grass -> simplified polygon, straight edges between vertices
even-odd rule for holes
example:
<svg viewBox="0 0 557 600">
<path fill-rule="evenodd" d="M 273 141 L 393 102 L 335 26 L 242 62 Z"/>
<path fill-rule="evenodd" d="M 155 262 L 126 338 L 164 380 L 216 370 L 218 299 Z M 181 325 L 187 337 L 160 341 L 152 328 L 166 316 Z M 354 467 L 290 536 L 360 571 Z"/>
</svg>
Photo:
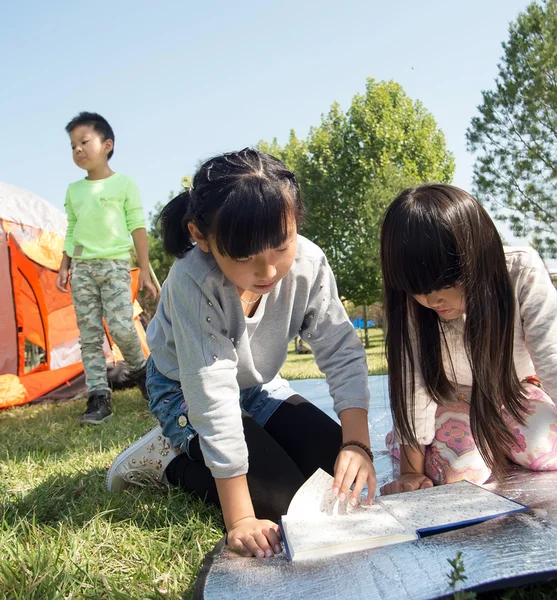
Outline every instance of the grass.
<svg viewBox="0 0 557 600">
<path fill-rule="evenodd" d="M 146 599 L 190 597 L 197 572 L 203 558 L 223 534 L 219 512 L 174 489 L 164 493 L 138 489 L 117 495 L 108 494 L 104 486 L 104 476 L 111 461 L 121 450 L 155 423 L 138 391 L 131 390 L 115 394 L 116 418 L 99 427 L 81 427 L 74 421 L 83 408 L 83 401 L 32 406 L 0 412 L 0 503 L 2 517 L 0 523 L 0 597 L 17 600 L 86 598 L 95 599 Z"/>
<path fill-rule="evenodd" d="M 283 377 L 289 380 L 317 378 L 325 376 L 317 367 L 313 355 L 297 355 L 294 351 L 294 345 L 293 341 L 290 345 L 287 359 L 280 372 Z M 387 369 L 385 357 L 383 334 L 382 329 L 370 329 L 369 334 L 370 348 L 366 349 L 369 375 L 382 375 L 387 373 Z"/>
<path fill-rule="evenodd" d="M 83 409 L 84 401 L 33 405 L 0 412 L 0 598 L 12 600 L 89 599 L 117 600 L 191 598 L 196 575 L 205 554 L 213 547 L 223 534 L 220 512 L 175 489 L 162 492 L 135 488 L 118 495 L 109 494 L 103 485 L 106 469 L 117 454 L 155 424 L 137 390 L 114 393 L 116 417 L 99 427 L 81 427 L 75 420 Z M 543 600 L 557 597 L 557 584 L 546 584 L 483 597 L 510 600 Z M 292 378 L 316 377 L 318 373 L 311 356 L 296 356 L 292 349 L 282 374 Z M 372 332 L 372 348 L 367 352 L 371 374 L 383 373 L 381 332 Z"/>
</svg>

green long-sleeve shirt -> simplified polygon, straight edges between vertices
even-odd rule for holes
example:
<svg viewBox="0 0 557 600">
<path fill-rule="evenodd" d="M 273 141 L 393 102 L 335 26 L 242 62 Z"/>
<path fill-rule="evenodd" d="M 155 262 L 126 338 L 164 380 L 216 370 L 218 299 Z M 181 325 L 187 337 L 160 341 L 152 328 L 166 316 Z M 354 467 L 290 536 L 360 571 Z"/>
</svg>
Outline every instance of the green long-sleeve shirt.
<svg viewBox="0 0 557 600">
<path fill-rule="evenodd" d="M 68 221 L 64 250 L 70 258 L 91 259 L 129 259 L 132 243 L 130 235 L 135 229 L 146 227 L 139 189 L 130 177 L 119 173 L 115 173 L 109 177 L 101 180 L 92 180 L 82 179 L 69 185 L 66 196 L 65 205 Z"/>
</svg>

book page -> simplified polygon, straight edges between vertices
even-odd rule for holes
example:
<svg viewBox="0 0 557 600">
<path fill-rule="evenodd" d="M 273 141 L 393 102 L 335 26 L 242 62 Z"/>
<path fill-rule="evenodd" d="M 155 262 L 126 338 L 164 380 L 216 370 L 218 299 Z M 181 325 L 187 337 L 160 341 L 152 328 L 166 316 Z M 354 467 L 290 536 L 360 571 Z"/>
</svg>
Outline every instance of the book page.
<svg viewBox="0 0 557 600">
<path fill-rule="evenodd" d="M 345 514 L 353 508 L 347 500 L 342 502 L 332 494 L 333 477 L 321 469 L 318 469 L 302 486 L 297 492 L 291 502 L 288 509 L 287 514 L 289 518 L 309 518 L 313 519 L 331 517 L 339 514 Z"/>
<path fill-rule="evenodd" d="M 352 506 L 348 500 L 340 501 L 338 497 L 334 496 L 332 490 L 334 478 L 330 475 L 321 469 L 318 469 L 302 486 L 296 493 L 289 506 L 287 513 L 288 517 L 299 517 L 315 519 L 320 518 L 327 518 L 339 515 L 343 515 L 352 514 L 366 508 L 362 505 Z"/>
<path fill-rule="evenodd" d="M 465 481 L 442 485 L 436 487 L 390 495 L 376 498 L 376 503 L 382 506 L 398 520 L 414 531 L 444 528 L 451 525 L 456 526 L 460 524 L 478 522 L 497 516 L 526 509 L 522 505 Z"/>
<path fill-rule="evenodd" d="M 349 514 L 338 514 L 334 516 L 325 516 L 321 515 L 314 519 L 310 518 L 293 517 L 289 514 L 282 518 L 282 526 L 287 538 L 287 543 L 292 559 L 303 557 L 331 556 L 339 553 L 385 545 L 415 539 L 418 535 L 409 531 L 379 505 L 365 505 Z"/>
<path fill-rule="evenodd" d="M 286 535 L 291 558 L 327 556 L 350 551 L 416 539 L 416 533 L 410 531 L 379 505 L 359 505 L 354 507 L 346 500 L 342 502 L 332 494 L 333 477 L 320 469 L 297 491 L 288 509 L 287 515 L 282 517 L 281 524 Z"/>
<path fill-rule="evenodd" d="M 375 547 L 415 539 L 421 534 L 432 533 L 478 522 L 504 514 L 525 510 L 524 506 L 466 481 L 376 498 L 373 506 L 361 504 L 353 508 L 347 500 L 341 502 L 332 493 L 333 477 L 319 469 L 296 493 L 282 522 L 288 554 L 294 560 L 298 558 L 313 558 Z"/>
</svg>

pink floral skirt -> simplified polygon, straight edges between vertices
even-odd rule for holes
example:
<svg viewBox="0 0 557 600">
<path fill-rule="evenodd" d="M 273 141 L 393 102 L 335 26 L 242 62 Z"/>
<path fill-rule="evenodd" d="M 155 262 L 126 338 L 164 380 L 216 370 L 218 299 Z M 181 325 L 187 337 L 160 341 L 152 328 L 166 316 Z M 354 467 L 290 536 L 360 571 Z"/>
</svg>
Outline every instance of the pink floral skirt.
<svg viewBox="0 0 557 600">
<path fill-rule="evenodd" d="M 492 474 L 480 455 L 471 432 L 469 412 L 470 388 L 460 387 L 461 399 L 458 403 L 443 407 L 438 406 L 436 413 L 436 433 L 431 445 L 426 447 L 425 462 L 426 475 L 437 485 L 465 479 L 473 483 L 483 484 Z M 521 425 L 505 412 L 505 420 L 515 435 L 515 442 L 508 457 L 513 462 L 528 469 L 535 471 L 557 470 L 557 411 L 554 403 L 539 385 L 537 379 L 532 377 L 521 384 L 527 394 L 525 425 Z M 400 449 L 391 432 L 386 436 L 386 445 L 395 458 L 400 459 Z"/>
</svg>

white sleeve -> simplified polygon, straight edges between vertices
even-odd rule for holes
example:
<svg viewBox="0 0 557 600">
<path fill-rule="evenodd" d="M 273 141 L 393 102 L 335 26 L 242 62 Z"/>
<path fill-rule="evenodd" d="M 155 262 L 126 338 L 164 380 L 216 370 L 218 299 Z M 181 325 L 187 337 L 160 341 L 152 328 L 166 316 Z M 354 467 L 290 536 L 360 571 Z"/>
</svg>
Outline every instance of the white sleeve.
<svg viewBox="0 0 557 600">
<path fill-rule="evenodd" d="M 437 405 L 428 392 L 421 374 L 419 364 L 415 360 L 414 389 L 414 406 L 409 408 L 410 411 L 409 418 L 414 418 L 414 431 L 419 444 L 426 445 L 431 444 L 435 436 L 435 418 Z M 409 388 L 408 396 L 411 390 Z"/>
<path fill-rule="evenodd" d="M 424 381 L 422 375 L 419 363 L 418 347 L 416 337 L 415 328 L 411 324 L 409 334 L 411 342 L 414 361 L 414 401 L 412 405 L 412 394 L 411 381 L 407 382 L 406 395 L 406 400 L 408 408 L 408 419 L 410 424 L 414 423 L 414 433 L 419 444 L 423 445 L 427 445 L 431 444 L 435 436 L 435 418 L 437 405 L 428 392 Z M 394 427 L 393 432 L 395 441 L 402 444 L 402 439 L 399 432 Z M 408 357 L 405 355 L 407 373 L 410 373 L 410 366 Z"/>
<path fill-rule="evenodd" d="M 544 388 L 553 400 L 557 400 L 557 291 L 542 260 L 534 250 L 529 250 L 530 259 L 527 264 L 522 268 L 517 281 L 517 297 L 525 339 L 525 343 L 535 369 L 535 373 L 542 383 Z"/>
</svg>

